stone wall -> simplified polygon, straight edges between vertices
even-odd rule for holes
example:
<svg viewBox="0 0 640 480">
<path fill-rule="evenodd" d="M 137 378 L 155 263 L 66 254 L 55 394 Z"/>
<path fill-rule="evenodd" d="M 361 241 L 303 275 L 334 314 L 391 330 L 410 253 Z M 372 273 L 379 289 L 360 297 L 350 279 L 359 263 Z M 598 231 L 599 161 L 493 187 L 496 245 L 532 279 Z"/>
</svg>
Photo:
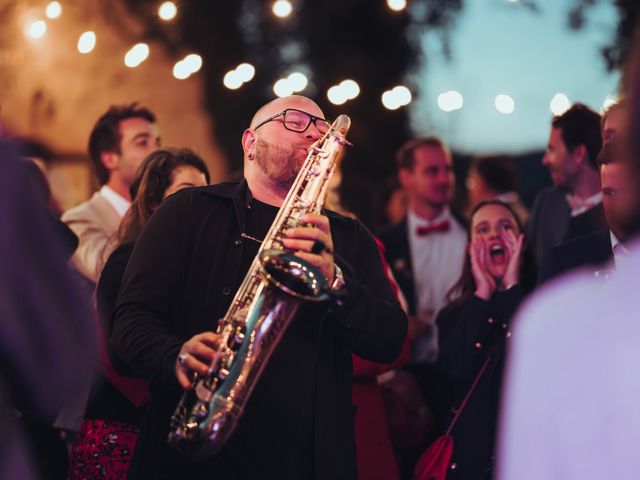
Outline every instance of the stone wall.
<svg viewBox="0 0 640 480">
<path fill-rule="evenodd" d="M 97 118 L 111 105 L 136 101 L 148 107 L 157 115 L 163 146 L 191 147 L 207 161 L 214 182 L 223 180 L 226 173 L 226 163 L 212 136 L 212 120 L 203 107 L 203 83 L 198 72 L 184 81 L 173 78 L 173 64 L 190 51 L 178 52 L 174 58 L 159 43 L 149 43 L 150 55 L 139 67 L 131 68 L 124 65 L 124 55 L 134 44 L 144 41 L 141 29 L 117 0 L 99 1 L 62 0 L 63 14 L 53 21 L 44 16 L 46 1 L 0 1 L 0 112 L 5 129 L 11 135 L 36 141 L 51 151 L 53 159 L 49 164 L 49 176 L 54 194 L 61 207 L 67 208 L 89 197 L 95 186 L 86 156 L 86 147 L 89 133 Z M 78 53 L 77 46 L 79 36 L 86 30 L 95 31 L 97 39 L 95 49 L 87 54 Z M 34 39 L 25 34 L 25 26 L 35 19 L 46 20 L 47 32 L 40 38 Z"/>
</svg>

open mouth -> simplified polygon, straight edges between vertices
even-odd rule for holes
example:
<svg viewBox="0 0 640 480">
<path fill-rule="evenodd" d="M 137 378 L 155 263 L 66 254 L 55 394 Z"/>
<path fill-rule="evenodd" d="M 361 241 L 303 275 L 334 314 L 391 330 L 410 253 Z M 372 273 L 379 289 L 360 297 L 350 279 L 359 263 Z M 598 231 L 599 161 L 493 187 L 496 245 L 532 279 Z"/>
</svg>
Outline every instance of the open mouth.
<svg viewBox="0 0 640 480">
<path fill-rule="evenodd" d="M 498 264 L 502 264 L 506 262 L 506 250 L 503 246 L 498 244 L 495 244 L 490 247 L 489 253 L 491 258 L 494 263 Z"/>
</svg>

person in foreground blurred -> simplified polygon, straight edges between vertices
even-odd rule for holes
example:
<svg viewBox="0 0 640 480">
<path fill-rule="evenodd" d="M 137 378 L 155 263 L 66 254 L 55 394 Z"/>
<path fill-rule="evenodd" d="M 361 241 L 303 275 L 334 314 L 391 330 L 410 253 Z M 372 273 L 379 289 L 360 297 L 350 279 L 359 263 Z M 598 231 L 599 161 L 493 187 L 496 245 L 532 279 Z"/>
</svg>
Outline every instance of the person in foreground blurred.
<svg viewBox="0 0 640 480">
<path fill-rule="evenodd" d="M 440 312 L 437 318 L 439 333 L 440 351 L 436 364 L 437 381 L 433 386 L 430 399 L 439 421 L 442 431 L 446 430 L 454 410 L 459 407 L 486 362 L 486 366 L 466 406 L 451 433 L 454 447 L 448 478 L 471 480 L 489 479 L 492 475 L 494 459 L 494 442 L 505 352 L 512 318 L 525 295 L 521 280 L 522 259 L 524 236 L 518 217 L 509 205 L 494 199 L 477 205 L 470 218 L 470 238 L 463 272 L 455 287 L 461 296 Z"/>
<path fill-rule="evenodd" d="M 630 62 L 623 76 L 626 81 L 625 90 L 629 103 L 627 121 L 628 135 L 621 135 L 624 155 L 635 188 L 625 203 L 625 229 L 636 236 L 628 244 L 629 254 L 612 275 L 605 278 L 586 273 L 576 273 L 539 290 L 518 316 L 509 358 L 504 394 L 499 444 L 500 450 L 498 476 L 499 480 L 533 480 L 553 478 L 568 480 L 594 480 L 606 478 L 629 480 L 640 478 L 640 416 L 637 404 L 640 397 L 640 376 L 636 373 L 640 359 L 640 337 L 638 279 L 640 268 L 640 246 L 637 235 L 640 231 L 640 68 L 640 39 L 637 22 L 634 47 L 628 56 Z"/>
<path fill-rule="evenodd" d="M 116 374 L 103 342 L 103 371 L 92 387 L 83 422 L 71 450 L 69 472 L 71 480 L 94 479 L 120 480 L 125 478 L 130 460 L 134 450 L 145 405 L 149 397 L 146 381 Z M 124 271 L 136 240 L 146 222 L 165 199 L 170 195 L 185 188 L 203 186 L 209 184 L 209 172 L 201 158 L 189 150 L 171 150 L 163 149 L 150 154 L 142 163 L 131 186 L 132 206 L 125 216 L 118 233 L 118 246 L 110 256 L 99 279 L 96 294 L 97 311 L 101 336 L 107 339 L 111 330 L 110 319 L 114 307 Z"/>
<path fill-rule="evenodd" d="M 2 360 L 0 377 L 0 480 L 47 478 L 63 480 L 66 476 L 64 447 L 58 450 L 58 439 L 50 428 L 60 406 L 90 380 L 95 364 L 95 344 L 88 304 L 83 298 L 68 266 L 69 246 L 68 236 L 55 225 L 52 215 L 33 182 L 32 174 L 19 162 L 15 147 L 0 139 L 0 263 L 0 356 Z"/>
</svg>

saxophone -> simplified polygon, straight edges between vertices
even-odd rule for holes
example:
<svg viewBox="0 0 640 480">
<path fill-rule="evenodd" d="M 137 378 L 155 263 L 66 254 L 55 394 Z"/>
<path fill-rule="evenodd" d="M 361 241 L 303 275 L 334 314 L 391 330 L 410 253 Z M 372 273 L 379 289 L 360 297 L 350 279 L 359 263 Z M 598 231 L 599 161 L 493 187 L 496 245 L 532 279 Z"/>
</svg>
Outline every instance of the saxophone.
<svg viewBox="0 0 640 480">
<path fill-rule="evenodd" d="M 348 144 L 346 137 L 351 122 L 349 116 L 341 115 L 333 123 L 324 136 L 310 147 L 308 154 L 294 182 L 232 302 L 224 317 L 219 321 L 216 332 L 221 335 L 221 342 L 207 375 L 195 378 L 191 389 L 185 391 L 171 419 L 169 443 L 188 453 L 196 460 L 201 460 L 220 451 L 234 430 L 246 404 L 270 357 L 301 305 L 306 301 L 318 302 L 328 300 L 329 283 L 317 268 L 285 249 L 282 243 L 286 229 L 302 225 L 301 217 L 308 213 L 320 213 L 331 177 Z"/>
</svg>

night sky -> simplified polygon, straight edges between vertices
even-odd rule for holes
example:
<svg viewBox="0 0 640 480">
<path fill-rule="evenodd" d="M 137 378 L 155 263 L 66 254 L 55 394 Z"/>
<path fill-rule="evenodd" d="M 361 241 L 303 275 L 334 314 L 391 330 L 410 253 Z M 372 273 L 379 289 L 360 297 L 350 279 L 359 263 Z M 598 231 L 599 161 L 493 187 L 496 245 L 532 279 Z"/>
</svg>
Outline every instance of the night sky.
<svg viewBox="0 0 640 480">
<path fill-rule="evenodd" d="M 599 111 L 606 97 L 616 93 L 619 75 L 607 73 L 600 48 L 613 40 L 617 19 L 617 12 L 610 2 L 601 2 L 589 12 L 586 26 L 580 31 L 569 30 L 567 21 L 569 7 L 575 3 L 568 0 L 537 0 L 539 11 L 534 13 L 520 3 L 503 0 L 468 0 L 451 33 L 452 60 L 444 59 L 438 38 L 427 33 L 422 42 L 427 54 L 427 61 L 420 74 L 421 95 L 411 104 L 412 126 L 416 133 L 433 133 L 439 135 L 456 150 L 476 153 L 497 151 L 515 153 L 545 148 L 552 113 L 548 105 L 557 92 L 565 93 L 572 102 L 580 101 Z M 438 94 L 452 89 L 458 90 L 464 97 L 463 109 L 448 113 L 442 112 L 437 105 Z M 508 115 L 498 113 L 493 103 L 497 94 L 509 94 L 515 101 L 515 111 Z"/>
</svg>

